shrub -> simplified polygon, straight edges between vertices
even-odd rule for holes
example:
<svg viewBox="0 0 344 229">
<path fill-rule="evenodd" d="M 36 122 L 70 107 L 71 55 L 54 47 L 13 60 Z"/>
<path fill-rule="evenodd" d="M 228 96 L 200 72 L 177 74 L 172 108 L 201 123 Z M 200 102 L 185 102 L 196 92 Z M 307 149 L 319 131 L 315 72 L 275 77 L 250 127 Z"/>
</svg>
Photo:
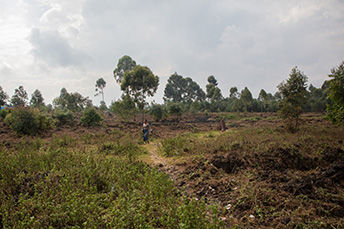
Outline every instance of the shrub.
<svg viewBox="0 0 344 229">
<path fill-rule="evenodd" d="M 55 117 L 58 121 L 58 124 L 61 125 L 73 125 L 74 121 L 75 121 L 75 117 L 72 111 L 66 110 L 59 110 L 59 111 L 55 113 Z"/>
<path fill-rule="evenodd" d="M 12 111 L 11 121 L 9 119 L 5 122 L 9 121 L 10 126 L 17 134 L 30 135 L 36 135 L 39 131 L 39 122 L 37 117 L 38 115 L 38 110 L 34 109 L 27 108 L 21 107 L 19 107 Z"/>
<path fill-rule="evenodd" d="M 159 104 L 153 104 L 149 111 L 149 114 L 154 117 L 154 118 L 156 121 L 160 121 L 162 118 L 165 112 L 163 106 Z"/>
<path fill-rule="evenodd" d="M 169 103 L 168 106 L 168 112 L 170 115 L 174 115 L 180 117 L 183 113 L 183 105 L 180 103 Z"/>
<path fill-rule="evenodd" d="M 103 120 L 102 116 L 98 113 L 94 107 L 92 107 L 85 110 L 81 119 L 81 122 L 86 126 L 96 126 L 100 125 L 100 124 Z"/>
<path fill-rule="evenodd" d="M 31 108 L 19 107 L 15 109 L 10 113 L 9 112 L 4 120 L 4 123 L 9 126 L 18 134 L 23 135 L 35 135 L 41 132 L 52 128 L 54 124 L 52 119 L 48 117 L 44 114 L 39 112 L 39 110 L 35 108 Z"/>
<path fill-rule="evenodd" d="M 4 120 L 6 116 L 10 113 L 10 109 L 4 109 L 0 111 L 0 120 Z"/>
</svg>

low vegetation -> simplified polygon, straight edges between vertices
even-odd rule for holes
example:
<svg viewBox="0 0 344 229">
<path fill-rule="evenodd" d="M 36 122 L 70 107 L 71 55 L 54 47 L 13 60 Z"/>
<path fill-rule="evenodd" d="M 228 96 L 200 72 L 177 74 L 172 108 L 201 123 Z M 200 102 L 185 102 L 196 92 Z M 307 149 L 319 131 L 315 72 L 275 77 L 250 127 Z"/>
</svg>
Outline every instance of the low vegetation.
<svg viewBox="0 0 344 229">
<path fill-rule="evenodd" d="M 130 141 L 130 137 L 118 130 L 108 134 L 99 133 L 95 134 L 86 133 L 75 137 L 69 135 L 55 136 L 49 141 L 38 138 L 24 138 L 18 144 L 8 145 L 0 144 L 0 228 L 11 228 L 85 227 L 90 228 L 137 228 L 141 227 L 166 228 L 219 228 L 221 223 L 216 216 L 218 212 L 216 208 L 201 201 L 186 198 L 174 187 L 173 183 L 166 174 L 162 173 L 135 159 L 139 155 L 144 153 L 135 142 Z M 214 214 L 213 218 L 209 213 Z"/>
</svg>

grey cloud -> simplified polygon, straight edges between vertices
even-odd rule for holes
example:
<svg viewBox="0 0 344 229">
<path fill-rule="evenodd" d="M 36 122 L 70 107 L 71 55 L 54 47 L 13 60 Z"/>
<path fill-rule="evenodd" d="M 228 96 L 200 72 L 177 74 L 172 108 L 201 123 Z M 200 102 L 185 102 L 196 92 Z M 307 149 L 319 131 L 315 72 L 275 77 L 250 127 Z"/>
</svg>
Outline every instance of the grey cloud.
<svg viewBox="0 0 344 229">
<path fill-rule="evenodd" d="M 64 67 L 71 66 L 81 66 L 91 59 L 87 54 L 82 51 L 75 48 L 70 45 L 68 40 L 62 36 L 58 31 L 42 30 L 37 28 L 33 28 L 29 37 L 28 40 L 33 46 L 32 53 L 36 59 L 47 63 L 51 65 Z"/>
</svg>

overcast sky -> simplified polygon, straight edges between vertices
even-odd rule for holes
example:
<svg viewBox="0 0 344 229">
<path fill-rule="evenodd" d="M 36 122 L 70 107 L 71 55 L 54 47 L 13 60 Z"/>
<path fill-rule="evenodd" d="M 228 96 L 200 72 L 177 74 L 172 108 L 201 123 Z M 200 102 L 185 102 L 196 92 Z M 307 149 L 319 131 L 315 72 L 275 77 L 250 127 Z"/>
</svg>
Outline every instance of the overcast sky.
<svg viewBox="0 0 344 229">
<path fill-rule="evenodd" d="M 60 90 L 64 87 L 70 92 L 77 92 L 92 99 L 95 105 L 99 105 L 101 97 L 94 97 L 96 79 L 102 77 L 106 80 L 105 99 L 107 105 L 121 97 L 120 87 L 113 78 L 113 71 L 121 57 L 128 55 L 140 65 L 148 66 L 160 79 L 159 89 L 154 98 L 156 102 L 162 103 L 163 93 L 168 77 L 175 72 L 185 77 L 190 77 L 204 89 L 209 75 L 214 75 L 224 96 L 228 97 L 230 88 L 236 86 L 240 91 L 247 86 L 256 99 L 261 88 L 273 94 L 277 91 L 276 85 L 288 78 L 292 67 L 297 66 L 308 77 L 309 83 L 319 88 L 327 78 L 331 69 L 338 66 L 344 59 L 344 0 L 244 0 L 240 1 L 232 0 L 89 0 L 0 0 L 0 85 L 11 98 L 15 89 L 23 85 L 30 97 L 35 89 L 40 89 L 47 104 L 60 95 Z"/>
</svg>

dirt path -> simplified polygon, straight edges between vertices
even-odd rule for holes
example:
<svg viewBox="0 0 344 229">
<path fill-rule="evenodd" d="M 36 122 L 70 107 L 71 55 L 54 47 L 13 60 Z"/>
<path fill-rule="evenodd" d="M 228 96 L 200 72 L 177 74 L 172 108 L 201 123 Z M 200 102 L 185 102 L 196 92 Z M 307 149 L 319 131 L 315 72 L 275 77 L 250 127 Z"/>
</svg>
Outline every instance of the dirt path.
<svg viewBox="0 0 344 229">
<path fill-rule="evenodd" d="M 169 162 L 169 159 L 164 157 L 164 156 L 159 155 L 160 153 L 161 147 L 162 147 L 160 142 L 155 142 L 155 141 L 148 144 L 141 146 L 146 149 L 150 158 L 150 163 L 152 166 L 157 167 L 160 172 L 163 172 L 169 175 L 171 180 L 175 181 L 175 185 L 178 185 L 180 181 L 179 182 L 178 175 L 179 171 L 177 170 L 179 169 L 177 165 L 173 165 L 173 164 Z"/>
</svg>

